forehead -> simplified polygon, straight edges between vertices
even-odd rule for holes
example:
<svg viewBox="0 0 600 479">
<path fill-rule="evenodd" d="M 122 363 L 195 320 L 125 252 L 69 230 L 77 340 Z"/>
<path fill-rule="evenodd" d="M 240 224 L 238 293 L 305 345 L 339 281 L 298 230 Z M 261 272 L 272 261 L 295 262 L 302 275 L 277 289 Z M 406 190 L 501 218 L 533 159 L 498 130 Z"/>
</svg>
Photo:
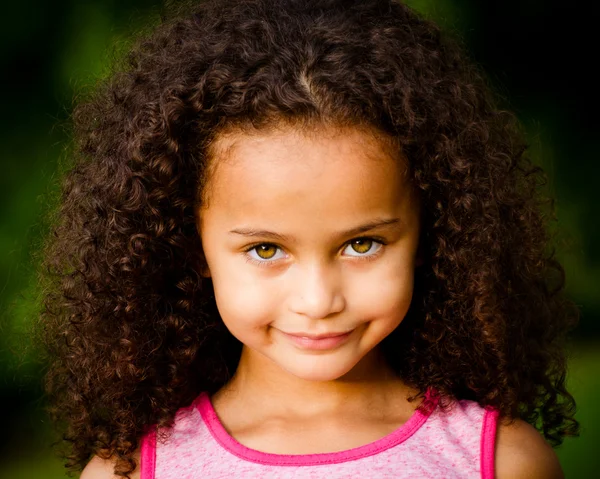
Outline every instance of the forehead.
<svg viewBox="0 0 600 479">
<path fill-rule="evenodd" d="M 206 212 L 221 211 L 232 220 L 249 220 L 267 216 L 271 218 L 305 218 L 312 215 L 334 216 L 340 220 L 345 216 L 363 214 L 367 216 L 393 214 L 410 190 L 406 176 L 407 166 L 399 148 L 394 149 L 392 142 L 385 138 L 379 138 L 370 132 L 356 128 L 314 130 L 309 133 L 291 128 L 265 133 L 245 134 L 239 133 L 227 135 L 217 140 L 213 147 L 213 171 L 209 184 L 208 202 L 204 207 Z"/>
</svg>

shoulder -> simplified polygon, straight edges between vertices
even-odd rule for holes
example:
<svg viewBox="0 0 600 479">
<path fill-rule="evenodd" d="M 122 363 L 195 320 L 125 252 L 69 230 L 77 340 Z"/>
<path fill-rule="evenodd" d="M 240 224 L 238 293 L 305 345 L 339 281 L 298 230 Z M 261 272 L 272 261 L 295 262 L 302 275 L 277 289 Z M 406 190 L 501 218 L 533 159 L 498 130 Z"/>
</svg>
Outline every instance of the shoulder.
<svg viewBox="0 0 600 479">
<path fill-rule="evenodd" d="M 564 476 L 556 454 L 552 448 L 534 427 L 522 420 L 516 420 L 512 423 L 504 424 L 499 420 L 497 430 L 496 449 L 495 470 L 497 479 L 563 479 Z"/>
<path fill-rule="evenodd" d="M 122 479 L 122 477 L 114 475 L 114 469 L 115 461 L 111 459 L 102 459 L 95 455 L 90 462 L 86 466 L 82 472 L 80 479 Z M 134 472 L 130 474 L 130 479 L 140 479 L 140 473 L 139 462 L 140 456 L 138 451 L 134 456 L 138 464 L 138 466 Z"/>
</svg>

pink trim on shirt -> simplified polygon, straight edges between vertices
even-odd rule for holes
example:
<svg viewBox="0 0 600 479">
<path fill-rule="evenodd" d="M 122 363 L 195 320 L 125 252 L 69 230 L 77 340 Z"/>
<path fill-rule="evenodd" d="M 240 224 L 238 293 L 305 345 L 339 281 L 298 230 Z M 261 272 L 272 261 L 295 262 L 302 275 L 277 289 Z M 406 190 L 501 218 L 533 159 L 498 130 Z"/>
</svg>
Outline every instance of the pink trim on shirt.
<svg viewBox="0 0 600 479">
<path fill-rule="evenodd" d="M 140 479 L 155 479 L 156 449 L 156 429 L 153 429 L 143 437 L 141 442 L 140 465 Z"/>
<path fill-rule="evenodd" d="M 489 408 L 486 408 L 484 415 L 481 439 L 481 475 L 482 479 L 494 479 L 495 475 L 495 460 L 495 448 L 497 424 L 499 414 L 497 410 Z"/>
<path fill-rule="evenodd" d="M 237 441 L 225 430 L 218 417 L 207 394 L 202 393 L 196 402 L 196 406 L 209 430 L 212 435 L 221 446 L 239 458 L 264 465 L 295 466 L 304 466 L 340 463 L 374 455 L 399 444 L 411 437 L 425 422 L 437 405 L 437 396 L 426 395 L 426 400 L 434 402 L 423 411 L 419 407 L 403 425 L 388 435 L 369 444 L 338 452 L 301 455 L 291 455 L 267 453 L 248 448 Z"/>
</svg>

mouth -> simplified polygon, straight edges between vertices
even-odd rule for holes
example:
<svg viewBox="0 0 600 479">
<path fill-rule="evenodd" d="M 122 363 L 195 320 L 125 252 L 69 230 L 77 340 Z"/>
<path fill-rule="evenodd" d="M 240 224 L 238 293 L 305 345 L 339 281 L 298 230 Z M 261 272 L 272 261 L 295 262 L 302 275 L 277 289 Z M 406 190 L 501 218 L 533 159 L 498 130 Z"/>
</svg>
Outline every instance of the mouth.
<svg viewBox="0 0 600 479">
<path fill-rule="evenodd" d="M 314 350 L 329 350 L 340 346 L 347 340 L 354 330 L 344 332 L 336 332 L 320 334 L 316 335 L 307 333 L 287 333 L 282 331 L 283 335 L 287 337 L 291 342 L 303 349 Z"/>
</svg>

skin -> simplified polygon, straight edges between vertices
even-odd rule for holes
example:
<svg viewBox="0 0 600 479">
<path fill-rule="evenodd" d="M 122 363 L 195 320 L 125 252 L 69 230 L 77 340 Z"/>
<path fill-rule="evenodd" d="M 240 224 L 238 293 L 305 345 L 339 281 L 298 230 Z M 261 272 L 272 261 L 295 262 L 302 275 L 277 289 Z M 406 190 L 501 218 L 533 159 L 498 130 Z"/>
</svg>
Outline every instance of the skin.
<svg viewBox="0 0 600 479">
<path fill-rule="evenodd" d="M 211 278 L 220 315 L 231 333 L 243 343 L 242 356 L 234 378 L 212 397 L 213 405 L 228 433 L 245 446 L 265 452 L 285 454 L 305 454 L 340 451 L 375 441 L 402 425 L 413 413 L 417 404 L 406 399 L 416 392 L 404 384 L 383 361 L 377 345 L 403 320 L 412 298 L 414 269 L 418 267 L 419 203 L 406 177 L 406 160 L 370 132 L 354 128 L 339 129 L 323 128 L 308 135 L 288 127 L 273 132 L 249 135 L 237 132 L 222 136 L 213 146 L 214 168 L 204 204 L 198 212 L 198 228 L 207 264 L 203 274 Z M 496 458 L 497 478 L 562 478 L 556 455 L 535 429 L 521 421 L 499 425 Z M 296 344 L 285 333 L 323 334 L 333 332 L 351 332 L 342 344 L 317 352 Z M 112 478 L 112 461 L 94 458 L 83 472 L 82 479 Z M 360 226 L 382 220 L 398 220 L 357 234 L 347 232 Z"/>
<path fill-rule="evenodd" d="M 228 135 L 215 146 L 218 166 L 213 176 L 207 204 L 200 212 L 199 230 L 219 312 L 227 328 L 245 345 L 235 378 L 212 399 L 225 426 L 245 445 L 270 452 L 289 453 L 327 452 L 322 449 L 355 447 L 389 433 L 410 416 L 416 406 L 405 399 L 412 392 L 392 372 L 381 359 L 377 346 L 402 321 L 410 305 L 419 234 L 419 205 L 405 176 L 406 164 L 402 158 L 392 158 L 372 135 L 356 129 L 320 131 L 318 135 L 304 135 L 290 128 L 264 135 Z M 284 333 L 324 334 L 350 331 L 350 336 L 344 344 L 326 351 L 307 350 L 294 344 Z M 383 220 L 394 222 L 359 233 L 347 233 L 361 226 Z M 284 236 L 230 233 L 234 231 L 265 230 Z M 287 432 L 302 422 L 304 437 L 290 436 Z M 349 418 L 354 418 L 353 430 L 362 432 L 348 437 Z M 262 245 L 262 251 L 250 249 Z"/>
</svg>

